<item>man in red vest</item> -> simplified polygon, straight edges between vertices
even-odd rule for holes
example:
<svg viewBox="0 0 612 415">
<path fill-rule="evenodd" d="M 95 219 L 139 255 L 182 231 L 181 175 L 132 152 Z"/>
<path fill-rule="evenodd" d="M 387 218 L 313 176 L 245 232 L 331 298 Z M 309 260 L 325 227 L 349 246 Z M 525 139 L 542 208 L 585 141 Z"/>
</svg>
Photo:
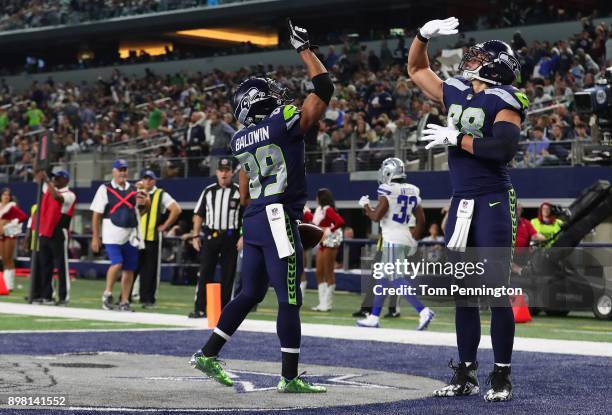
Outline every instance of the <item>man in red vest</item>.
<svg viewBox="0 0 612 415">
<path fill-rule="evenodd" d="M 68 171 L 60 170 L 52 173 L 52 180 L 49 179 L 45 171 L 37 172 L 36 181 L 43 180 L 43 195 L 41 200 L 40 225 L 39 233 L 40 239 L 37 272 L 33 279 L 34 287 L 33 300 L 50 305 L 53 300 L 53 294 L 52 281 L 54 268 L 58 269 L 59 287 L 57 295 L 57 305 L 66 305 L 70 298 L 70 282 L 67 250 L 69 237 L 68 233 L 71 219 L 76 205 L 76 196 L 68 187 L 70 177 Z"/>
</svg>

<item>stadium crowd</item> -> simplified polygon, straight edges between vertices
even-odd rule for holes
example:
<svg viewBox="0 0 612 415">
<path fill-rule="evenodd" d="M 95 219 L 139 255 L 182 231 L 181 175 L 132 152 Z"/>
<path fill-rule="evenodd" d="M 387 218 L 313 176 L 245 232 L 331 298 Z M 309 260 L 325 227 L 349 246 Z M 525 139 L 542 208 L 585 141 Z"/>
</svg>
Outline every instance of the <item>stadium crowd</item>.
<svg viewBox="0 0 612 415">
<path fill-rule="evenodd" d="M 140 137 L 145 144 L 154 137 L 168 136 L 167 145 L 157 147 L 148 157 L 147 163 L 164 177 L 186 174 L 181 159 L 194 154 L 201 158 L 200 169 L 189 174 L 206 174 L 206 161 L 213 147 L 220 156 L 231 137 L 230 132 L 239 127 L 231 114 L 228 99 L 233 87 L 250 75 L 271 76 L 290 89 L 299 100 L 310 87 L 302 67 L 265 67 L 260 65 L 235 71 L 189 72 L 163 76 L 148 70 L 143 77 L 126 76 L 116 68 L 111 77 L 92 84 L 57 83 L 50 78 L 44 83 L 34 82 L 28 92 L 14 93 L 4 80 L 0 83 L 0 172 L 20 181 L 31 178 L 31 163 L 36 151 L 34 131 L 47 127 L 54 128 L 52 159 L 56 162 L 67 162 L 73 153 L 98 150 L 111 144 Z M 429 122 L 442 122 L 443 109 L 424 98 L 404 73 L 408 43 L 401 37 L 395 46 L 385 41 L 379 50 L 365 50 L 349 41 L 341 51 L 331 46 L 319 52 L 336 79 L 336 94 L 317 130 L 307 135 L 307 152 L 326 150 L 334 155 L 333 159 L 345 159 L 350 148 L 360 151 L 356 168 L 377 168 L 379 161 L 393 153 L 396 142 L 408 149 L 406 159 L 422 159 L 425 152 L 417 139 L 416 131 L 420 120 L 427 115 Z M 609 25 L 585 19 L 582 31 L 571 38 L 552 43 L 536 42 L 528 45 L 517 31 L 511 42 L 522 64 L 521 86 L 530 100 L 530 111 L 523 135 L 529 140 L 514 163 L 518 167 L 570 163 L 572 155 L 569 139 L 590 142 L 599 140 L 593 120 L 576 112 L 573 103 L 573 93 L 592 86 L 605 75 L 604 68 L 612 62 L 612 31 Z M 203 137 L 198 143 L 202 151 L 189 153 L 195 131 Z M 468 47 L 472 42 L 461 40 L 454 47 Z M 217 132 L 225 132 L 222 139 Z"/>
<path fill-rule="evenodd" d="M 71 25 L 86 22 L 104 20 L 113 18 L 207 6 L 213 6 L 221 4 L 248 0 L 44 0 L 35 0 L 31 1 L 21 0 L 0 0 L 3 12 L 0 18 L 0 31 L 4 31 L 58 25 Z M 476 30 L 542 23 L 546 23 L 572 20 L 580 18 L 585 8 L 572 5 L 561 6 L 543 1 L 521 0 L 514 0 L 506 3 L 502 13 L 481 13 L 474 19 L 463 19 L 467 29 Z"/>
<path fill-rule="evenodd" d="M 58 25 L 72 25 L 87 22 L 129 16 L 212 5 L 234 2 L 238 0 L 67 0 L 2 0 L 0 4 L 4 13 L 0 18 L 0 31 L 4 31 Z"/>
<path fill-rule="evenodd" d="M 246 0 L 97 0 L 93 1 L 77 0 L 28 1 L 20 0 L 0 0 L 4 14 L 0 15 L 0 31 L 6 31 L 58 25 L 72 25 L 86 22 L 151 13 L 223 4 Z M 112 56 L 107 53 L 91 57 L 76 57 L 70 62 L 49 62 L 38 56 L 28 55 L 25 60 L 25 65 L 8 63 L 0 69 L 0 75 L 6 75 L 63 70 L 76 70 L 94 67 L 198 58 L 203 57 L 242 54 L 274 49 L 285 49 L 291 46 L 285 41 L 281 41 L 278 45 L 265 47 L 246 42 L 233 46 L 208 46 L 195 48 L 189 45 L 177 45 L 173 48 L 167 48 L 163 54 L 152 55 L 143 50 L 131 50 L 128 56 Z M 484 2 L 476 2 L 471 6 L 480 13 L 471 13 L 465 10 L 457 10 L 453 12 L 461 18 L 463 30 L 468 31 L 547 23 L 551 23 L 583 19 L 591 19 L 609 15 L 610 6 L 603 4 L 601 10 L 591 8 L 587 5 L 578 4 L 561 6 L 542 1 L 522 0 L 506 2 L 502 13 L 498 13 L 497 5 Z M 342 29 L 335 27 L 325 33 L 312 38 L 318 44 L 336 44 L 344 42 L 346 38 L 358 31 L 360 40 L 379 40 L 396 36 L 388 29 L 379 27 L 364 30 L 360 27 L 353 27 Z M 407 29 L 403 31 L 410 36 L 414 35 L 415 29 Z"/>
</svg>

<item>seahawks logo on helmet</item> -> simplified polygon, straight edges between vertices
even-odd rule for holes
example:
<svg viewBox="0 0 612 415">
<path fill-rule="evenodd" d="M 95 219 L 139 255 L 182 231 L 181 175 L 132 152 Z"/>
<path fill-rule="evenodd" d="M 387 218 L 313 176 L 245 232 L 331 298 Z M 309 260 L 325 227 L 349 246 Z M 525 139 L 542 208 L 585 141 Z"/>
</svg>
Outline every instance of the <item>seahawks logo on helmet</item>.
<svg viewBox="0 0 612 415">
<path fill-rule="evenodd" d="M 498 60 L 503 63 L 507 65 L 512 71 L 515 75 L 515 77 L 518 77 L 520 73 L 520 64 L 518 60 L 513 56 L 509 55 L 508 53 L 502 52 L 498 55 Z"/>
<path fill-rule="evenodd" d="M 267 78 L 252 78 L 243 82 L 237 89 L 232 98 L 232 105 L 234 109 L 234 115 L 241 124 L 248 126 L 259 122 L 269 115 L 276 107 L 285 103 L 291 102 L 287 89 L 283 87 L 274 80 Z"/>
<path fill-rule="evenodd" d="M 468 80 L 472 80 L 476 79 L 494 85 L 511 85 L 520 75 L 520 63 L 509 45 L 502 41 L 496 40 L 492 40 L 470 47 L 464 56 L 458 68 L 463 72 L 463 76 Z"/>
<path fill-rule="evenodd" d="M 265 98 L 266 94 L 254 87 L 252 87 L 245 93 L 240 102 L 239 107 L 240 110 L 237 117 L 241 123 L 245 123 L 252 104 L 256 103 L 259 100 Z"/>
</svg>

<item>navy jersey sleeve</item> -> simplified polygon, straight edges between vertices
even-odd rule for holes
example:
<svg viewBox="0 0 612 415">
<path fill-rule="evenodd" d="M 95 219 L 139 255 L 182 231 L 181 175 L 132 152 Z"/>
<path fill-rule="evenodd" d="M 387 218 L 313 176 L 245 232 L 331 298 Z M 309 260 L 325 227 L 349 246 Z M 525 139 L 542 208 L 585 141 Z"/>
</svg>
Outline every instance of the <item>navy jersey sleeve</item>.
<svg viewBox="0 0 612 415">
<path fill-rule="evenodd" d="M 271 115 L 275 123 L 282 124 L 282 130 L 286 133 L 286 137 L 292 140 L 303 140 L 303 133 L 300 128 L 300 124 L 301 112 L 295 105 L 284 105 L 275 109 Z"/>
<path fill-rule="evenodd" d="M 470 88 L 465 79 L 460 77 L 456 77 L 454 78 L 449 78 L 443 82 L 443 102 L 444 106 L 448 109 L 450 105 L 459 101 L 463 102 L 463 97 L 466 93 L 466 91 Z"/>
<path fill-rule="evenodd" d="M 524 118 L 524 113 L 528 106 L 529 101 L 526 95 L 515 88 L 511 86 L 500 86 L 496 87 L 488 88 L 484 91 L 489 97 L 490 102 L 492 102 L 493 113 L 496 114 L 502 110 L 507 109 L 515 111 L 521 116 L 522 121 Z"/>
</svg>

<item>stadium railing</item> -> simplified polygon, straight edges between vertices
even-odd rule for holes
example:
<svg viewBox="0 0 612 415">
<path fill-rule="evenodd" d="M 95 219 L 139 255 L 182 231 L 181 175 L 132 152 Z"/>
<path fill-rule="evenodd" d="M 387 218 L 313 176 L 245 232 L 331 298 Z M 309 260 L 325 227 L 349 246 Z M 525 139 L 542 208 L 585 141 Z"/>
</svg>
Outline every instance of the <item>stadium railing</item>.
<svg viewBox="0 0 612 415">
<path fill-rule="evenodd" d="M 130 145 L 125 142 L 105 147 L 99 152 L 83 152 L 72 156 L 70 160 L 50 163 L 51 169 L 64 168 L 70 172 L 77 185 L 81 185 L 94 180 L 102 180 L 110 177 L 110 166 L 115 159 L 120 158 L 127 160 L 130 166 L 131 179 L 138 179 L 139 172 L 145 169 L 151 169 L 162 179 L 181 178 L 214 175 L 215 169 L 210 167 L 213 158 L 219 156 L 177 157 L 158 156 L 153 150 L 173 145 L 172 140 L 165 135 L 160 135 L 153 138 L 139 138 L 131 140 Z M 347 173 L 377 170 L 384 159 L 390 157 L 397 157 L 405 161 L 406 171 L 436 171 L 448 169 L 448 149 L 425 150 L 422 144 L 406 142 L 395 142 L 395 146 L 374 147 L 370 148 L 326 149 L 310 150 L 306 152 L 306 168 L 308 173 Z M 612 158 L 610 154 L 610 144 L 593 142 L 589 140 L 567 140 L 543 142 L 536 140 L 527 140 L 519 142 L 519 150 L 510 165 L 514 168 L 597 165 L 612 165 Z M 0 182 L 26 182 L 32 180 L 32 165 L 16 164 L 0 165 Z M 540 151 L 545 146 L 546 152 Z M 82 157 L 89 155 L 88 160 Z"/>
</svg>

